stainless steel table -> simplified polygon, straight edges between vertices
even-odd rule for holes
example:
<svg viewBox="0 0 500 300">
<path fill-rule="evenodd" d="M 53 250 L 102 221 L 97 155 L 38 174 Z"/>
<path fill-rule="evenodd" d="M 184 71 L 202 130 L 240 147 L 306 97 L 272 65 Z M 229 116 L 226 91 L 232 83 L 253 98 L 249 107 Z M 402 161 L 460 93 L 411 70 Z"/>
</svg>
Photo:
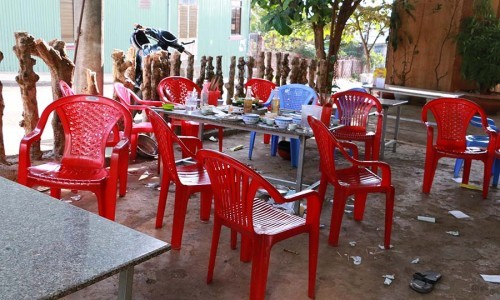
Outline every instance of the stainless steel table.
<svg viewBox="0 0 500 300">
<path fill-rule="evenodd" d="M 0 177 L 0 299 L 56 299 L 72 293 L 113 275 L 119 273 L 118 299 L 131 299 L 134 266 L 171 249 L 169 244 L 69 204 L 50 197 L 37 191 Z"/>
<path fill-rule="evenodd" d="M 247 131 L 255 131 L 260 133 L 283 136 L 290 138 L 295 138 L 299 139 L 300 143 L 296 179 L 296 181 L 294 182 L 272 177 L 266 177 L 269 181 L 290 186 L 294 186 L 298 192 L 304 188 L 303 181 L 303 168 L 306 143 L 306 139 L 313 136 L 312 132 L 307 132 L 295 130 L 280 129 L 276 127 L 256 125 L 250 125 L 246 124 L 241 121 L 229 121 L 222 118 L 217 118 L 213 115 L 203 115 L 198 111 L 188 114 L 183 110 L 177 110 L 169 111 L 159 108 L 155 108 L 157 112 L 163 113 L 172 118 L 190 121 L 195 121 L 200 123 L 199 132 L 199 137 L 201 137 L 203 130 L 203 124 L 210 124 L 235 129 Z"/>
<path fill-rule="evenodd" d="M 392 151 L 396 152 L 397 143 L 399 130 L 400 117 L 401 113 L 401 105 L 408 103 L 408 100 L 399 100 L 385 99 L 381 98 L 379 100 L 383 108 L 383 126 L 381 136 L 380 155 L 380 159 L 384 159 L 386 147 L 392 146 Z M 388 114 L 390 107 L 396 107 L 397 111 L 396 116 L 393 138 L 389 140 L 385 140 L 387 128 Z"/>
</svg>

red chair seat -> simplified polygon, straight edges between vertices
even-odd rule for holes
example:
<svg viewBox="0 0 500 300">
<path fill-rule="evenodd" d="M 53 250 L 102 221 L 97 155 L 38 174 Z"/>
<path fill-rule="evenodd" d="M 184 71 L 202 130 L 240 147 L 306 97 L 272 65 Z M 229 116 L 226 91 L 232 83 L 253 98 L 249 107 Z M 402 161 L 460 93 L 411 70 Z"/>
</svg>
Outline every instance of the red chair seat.
<svg viewBox="0 0 500 300">
<path fill-rule="evenodd" d="M 367 132 L 365 130 L 359 131 L 353 131 L 352 129 L 348 128 L 340 128 L 336 130 L 334 134 L 337 139 L 344 140 L 345 140 L 368 141 L 373 140 L 375 135 L 375 133 L 371 131 Z"/>
<path fill-rule="evenodd" d="M 68 167 L 62 166 L 57 163 L 47 163 L 41 165 L 30 167 L 28 169 L 28 178 L 41 182 L 43 181 L 46 183 L 50 182 L 57 183 L 77 185 L 82 185 L 101 184 L 107 177 L 110 173 L 105 169 L 92 169 Z"/>
<path fill-rule="evenodd" d="M 342 169 L 336 171 L 337 179 L 340 185 L 349 185 L 350 188 L 355 189 L 359 189 L 366 188 L 372 190 L 377 186 L 380 186 L 382 182 L 380 177 L 369 170 L 365 168 L 360 168 L 356 167 L 354 168 Z"/>
<path fill-rule="evenodd" d="M 206 171 L 207 170 L 201 169 L 198 165 L 192 164 L 194 165 L 183 165 L 177 166 L 177 171 L 179 180 L 183 185 L 190 186 L 210 186 L 210 180 Z"/>
<path fill-rule="evenodd" d="M 274 235 L 297 228 L 305 225 L 306 221 L 305 219 L 295 215 L 291 215 L 283 211 L 278 210 L 271 205 L 259 199 L 253 201 L 253 227 L 256 234 L 270 235 Z"/>
</svg>

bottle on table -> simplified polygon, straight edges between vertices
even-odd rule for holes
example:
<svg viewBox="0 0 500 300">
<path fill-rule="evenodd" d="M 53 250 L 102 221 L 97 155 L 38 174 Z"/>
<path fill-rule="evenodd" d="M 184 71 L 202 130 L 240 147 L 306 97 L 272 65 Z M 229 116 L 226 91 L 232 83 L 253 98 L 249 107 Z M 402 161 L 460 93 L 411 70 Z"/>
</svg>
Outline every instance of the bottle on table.
<svg viewBox="0 0 500 300">
<path fill-rule="evenodd" d="M 271 112 L 274 113 L 279 114 L 280 104 L 279 94 L 279 90 L 280 89 L 276 88 L 273 93 L 273 96 L 271 104 L 272 106 Z"/>
<path fill-rule="evenodd" d="M 252 108 L 253 100 L 251 87 L 247 87 L 245 99 L 244 97 L 244 113 L 252 113 Z"/>
<path fill-rule="evenodd" d="M 203 86 L 200 97 L 200 107 L 207 105 L 208 105 L 209 92 L 209 88 L 210 82 L 209 84 L 208 80 L 204 80 L 203 85 Z"/>
</svg>

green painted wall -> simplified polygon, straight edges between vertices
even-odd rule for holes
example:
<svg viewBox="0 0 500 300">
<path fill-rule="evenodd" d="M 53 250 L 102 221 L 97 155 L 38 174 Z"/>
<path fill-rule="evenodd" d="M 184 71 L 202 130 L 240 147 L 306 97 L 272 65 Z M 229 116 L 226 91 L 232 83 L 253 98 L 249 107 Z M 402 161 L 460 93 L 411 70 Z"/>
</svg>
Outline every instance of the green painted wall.
<svg viewBox="0 0 500 300">
<path fill-rule="evenodd" d="M 105 72 L 111 72 L 111 54 L 114 49 L 128 50 L 130 36 L 133 30 L 133 24 L 138 23 L 145 26 L 161 28 L 171 31 L 174 35 L 178 36 L 178 0 L 150 0 L 150 8 L 139 8 L 139 0 L 103 0 L 104 14 L 104 64 Z M 24 1 L 6 1 L 3 5 L 0 15 L 0 49 L 4 54 L 4 59 L 0 64 L 0 72 L 17 72 L 19 67 L 17 59 L 11 49 L 15 43 L 14 36 L 14 31 L 26 31 L 36 38 L 41 38 L 47 41 L 56 38 L 60 38 L 60 0 L 26 0 Z M 223 56 L 223 67 L 226 75 L 230 56 L 244 56 L 247 50 L 247 41 L 249 26 L 249 12 L 250 0 L 243 0 L 242 23 L 242 33 L 240 39 L 230 39 L 231 13 L 231 0 L 198 0 L 198 37 L 194 46 L 198 55 L 195 60 L 199 64 L 200 55 Z M 47 72 L 48 70 L 43 61 L 37 58 L 36 72 Z M 69 58 L 73 58 L 73 51 L 68 51 Z M 27 2 L 29 2 L 29 9 L 25 10 Z"/>
<path fill-rule="evenodd" d="M 12 49 L 15 44 L 14 32 L 28 32 L 36 39 L 40 38 L 48 42 L 53 39 L 60 37 L 60 10 L 59 1 L 53 0 L 30 0 L 28 1 L 2 1 L 0 13 L 0 50 L 4 55 L 4 59 L 0 64 L 0 72 L 17 72 L 19 69 L 19 62 Z M 37 59 L 37 65 L 35 65 L 35 71 L 40 72 L 49 72 L 42 59 Z"/>
</svg>

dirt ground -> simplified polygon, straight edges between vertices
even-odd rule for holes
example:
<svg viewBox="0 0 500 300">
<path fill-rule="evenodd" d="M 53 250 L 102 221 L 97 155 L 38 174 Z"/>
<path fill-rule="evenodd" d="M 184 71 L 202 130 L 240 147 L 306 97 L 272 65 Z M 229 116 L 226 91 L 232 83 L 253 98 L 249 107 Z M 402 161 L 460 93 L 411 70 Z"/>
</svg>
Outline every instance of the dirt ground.
<svg viewBox="0 0 500 300">
<path fill-rule="evenodd" d="M 386 151 L 385 160 L 392 167 L 392 182 L 396 189 L 396 197 L 391 250 L 382 250 L 377 246 L 383 243 L 384 199 L 383 195 L 369 195 L 363 221 L 356 223 L 348 212 L 344 215 L 338 248 L 329 246 L 327 242 L 330 224 L 332 189 L 328 190 L 321 218 L 324 227 L 320 232 L 320 242 L 316 289 L 316 299 L 420 299 L 424 297 L 431 299 L 500 299 L 500 284 L 486 283 L 479 274 L 500 275 L 500 190 L 491 187 L 488 199 L 483 200 L 480 191 L 462 188 L 452 179 L 454 160 L 442 159 L 439 164 L 431 193 L 425 196 L 421 191 L 425 150 L 425 133 L 423 124 L 402 122 L 399 146 L 396 153 Z M 190 199 L 181 250 L 168 252 L 135 267 L 133 299 L 246 299 L 249 294 L 251 264 L 239 262 L 239 251 L 229 248 L 229 230 L 223 230 L 217 257 L 213 284 L 205 284 L 213 220 L 204 223 L 199 220 L 199 198 L 196 194 Z M 128 194 L 117 202 L 116 222 L 167 242 L 170 242 L 175 187 L 171 186 L 162 230 L 154 228 L 159 191 L 148 185 L 160 182 L 156 172 L 156 162 L 143 160 L 130 164 Z M 307 236 L 303 235 L 278 243 L 272 250 L 266 294 L 267 299 L 307 299 Z M 252 162 L 247 159 L 249 134 L 244 132 L 230 132 L 224 139 L 224 151 L 265 174 L 294 179 L 295 173 L 289 162 L 269 155 L 269 145 L 261 144 L 262 138 L 258 134 Z M 118 276 L 114 276 L 66 297 L 66 299 L 117 299 Z M 442 278 L 430 294 L 424 296 L 408 288 L 412 273 L 433 270 L 442 273 Z M 309 139 L 306 152 L 305 183 L 311 183 L 319 179 L 319 161 L 315 142 Z M 93 212 L 97 211 L 95 196 L 81 191 L 79 201 L 70 200 L 73 195 L 68 192 L 63 197 L 72 204 Z M 474 162 L 470 184 L 481 186 L 483 166 Z M 407 105 L 403 109 L 404 117 L 419 119 L 419 107 Z M 466 219 L 458 219 L 449 214 L 449 210 L 460 210 L 471 217 Z M 416 216 L 431 216 L 436 218 L 436 223 L 419 222 Z M 384 285 L 383 275 L 393 274 L 395 278 L 391 285 Z M 217 143 L 205 140 L 205 148 L 217 149 Z M 351 256 L 361 256 L 361 265 L 354 265 Z M 245 149 L 233 152 L 228 149 L 241 144 Z M 452 236 L 446 231 L 458 231 L 460 236 Z M 140 179 L 147 172 L 147 178 Z M 419 263 L 411 263 L 418 258 Z M 13 176 L 11 171 L 6 177 Z"/>
</svg>

